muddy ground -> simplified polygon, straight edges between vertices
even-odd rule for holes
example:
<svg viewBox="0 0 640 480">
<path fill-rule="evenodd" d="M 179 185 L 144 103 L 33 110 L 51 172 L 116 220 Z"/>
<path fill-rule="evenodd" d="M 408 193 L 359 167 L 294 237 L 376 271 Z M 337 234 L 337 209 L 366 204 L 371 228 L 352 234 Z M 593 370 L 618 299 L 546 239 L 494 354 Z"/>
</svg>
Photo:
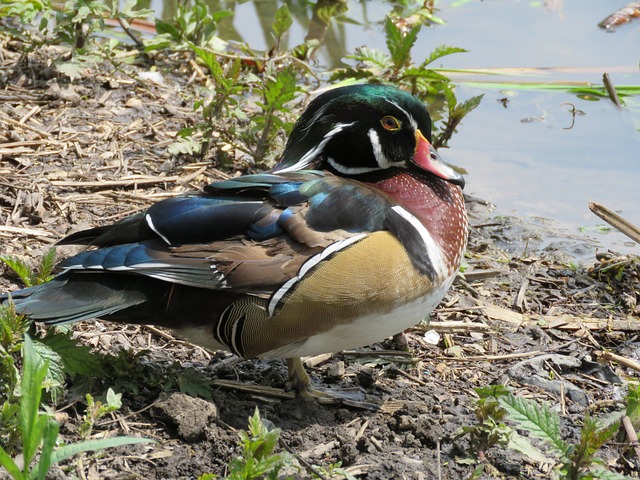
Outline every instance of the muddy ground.
<svg viewBox="0 0 640 480">
<path fill-rule="evenodd" d="M 130 369 L 130 374 L 95 379 L 90 388 L 97 397 L 111 387 L 122 394 L 123 408 L 97 423 L 92 436 L 131 434 L 156 439 L 157 444 L 124 447 L 84 456 L 52 471 L 51 478 L 123 479 L 196 478 L 207 471 L 223 475 L 228 461 L 239 453 L 237 429 L 244 429 L 256 406 L 264 417 L 282 430 L 282 445 L 298 457 L 300 479 L 312 477 L 307 464 L 327 467 L 336 462 L 357 479 L 469 479 L 479 458 L 487 465 L 478 478 L 548 478 L 552 465 L 537 463 L 512 450 L 495 446 L 482 453 L 464 436 L 455 435 L 461 427 L 476 424 L 474 387 L 503 383 L 518 394 L 551 403 L 561 416 L 564 440 L 575 443 L 586 412 L 599 417 L 623 408 L 627 381 L 637 381 L 638 371 L 601 358 L 603 349 L 632 360 L 639 356 L 638 266 L 613 254 L 579 267 L 573 263 L 574 256 L 595 253 L 595 245 L 584 239 L 549 242 L 552 233 L 530 228 L 515 218 L 495 219 L 487 203 L 468 198 L 472 221 L 467 271 L 433 315 L 431 325 L 406 331 L 404 351 L 401 338 L 351 352 L 311 359 L 308 369 L 316 386 L 353 389 L 380 407 L 377 411 L 351 406 L 323 406 L 314 402 L 239 391 L 222 384 L 224 380 L 283 389 L 287 370 L 281 361 L 242 361 L 222 352 L 206 352 L 157 329 L 92 322 L 74 325 L 74 333 L 99 354 L 113 353 Z M 196 85 L 185 82 L 190 77 L 164 71 L 164 84 L 132 79 L 116 72 L 90 73 L 71 84 L 47 65 L 48 57 L 31 56 L 28 63 L 17 65 L 21 46 L 0 38 L 0 254 L 14 254 L 34 264 L 56 240 L 73 231 L 117 220 L 163 198 L 198 188 L 214 180 L 252 168 L 241 161 L 223 171 L 213 158 L 202 162 L 170 155 L 167 150 L 178 130 L 199 121 L 188 100 Z M 77 429 L 85 408 L 79 387 L 70 381 L 70 389 L 56 407 L 64 442 L 78 441 Z M 599 452 L 607 468 L 636 478 L 639 461 L 624 434 Z M 0 272 L 0 291 L 14 290 L 21 286 L 6 268 Z M 211 399 L 177 393 L 187 378 L 193 391 Z M 74 253 L 75 246 L 58 249 L 60 258 Z"/>
</svg>

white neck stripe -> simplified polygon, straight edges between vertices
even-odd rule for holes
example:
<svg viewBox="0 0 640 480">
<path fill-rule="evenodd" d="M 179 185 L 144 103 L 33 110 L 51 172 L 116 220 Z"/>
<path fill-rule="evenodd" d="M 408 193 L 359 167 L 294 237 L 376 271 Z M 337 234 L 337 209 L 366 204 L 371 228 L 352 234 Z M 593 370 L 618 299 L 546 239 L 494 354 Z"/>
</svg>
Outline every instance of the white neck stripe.
<svg viewBox="0 0 640 480">
<path fill-rule="evenodd" d="M 449 271 L 443 253 L 442 249 L 422 223 L 412 214 L 402 207 L 398 205 L 392 207 L 392 209 L 411 224 L 418 233 L 423 241 L 429 258 L 438 278 L 445 278 L 449 276 Z"/>
</svg>

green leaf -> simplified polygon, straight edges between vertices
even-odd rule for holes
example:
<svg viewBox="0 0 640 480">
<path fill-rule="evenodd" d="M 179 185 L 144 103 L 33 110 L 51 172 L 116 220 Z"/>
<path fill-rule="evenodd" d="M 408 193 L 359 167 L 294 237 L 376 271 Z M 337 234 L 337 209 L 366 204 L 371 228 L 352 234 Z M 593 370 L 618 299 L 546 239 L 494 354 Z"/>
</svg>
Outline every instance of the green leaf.
<svg viewBox="0 0 640 480">
<path fill-rule="evenodd" d="M 139 437 L 131 437 L 121 436 L 117 437 L 114 437 L 90 440 L 78 443 L 63 446 L 53 451 L 50 463 L 55 464 L 67 459 L 81 452 L 93 451 L 125 445 L 130 445 L 144 443 L 155 443 L 155 440 Z"/>
<path fill-rule="evenodd" d="M 640 383 L 629 383 L 628 388 L 626 414 L 634 424 L 640 417 Z"/>
<path fill-rule="evenodd" d="M 441 45 L 435 48 L 420 66 L 424 67 L 438 59 L 451 54 L 468 52 L 466 49 L 444 45 Z"/>
<path fill-rule="evenodd" d="M 501 396 L 506 395 L 510 393 L 509 389 L 503 385 L 500 384 L 496 385 L 491 385 L 480 387 L 474 389 L 476 393 L 481 399 L 485 399 L 491 397 L 498 399 Z"/>
<path fill-rule="evenodd" d="M 513 431 L 510 437 L 507 447 L 517 451 L 525 455 L 535 462 L 542 463 L 551 464 L 555 463 L 555 460 L 546 456 L 543 452 L 532 444 L 530 442 L 527 438 Z"/>
<path fill-rule="evenodd" d="M 78 340 L 73 338 L 71 332 L 61 332 L 57 333 L 49 334 L 40 340 L 42 344 L 55 353 L 55 359 L 57 363 L 62 362 L 63 371 L 70 375 L 75 375 L 102 376 L 104 372 L 101 361 L 101 357 L 91 352 L 91 348 L 86 346 L 80 345 Z M 60 376 L 58 380 L 64 380 Z"/>
<path fill-rule="evenodd" d="M 282 37 L 289 29 L 293 23 L 293 20 L 290 12 L 286 5 L 287 4 L 283 4 L 276 12 L 274 21 L 272 27 L 278 42 Z"/>
<path fill-rule="evenodd" d="M 121 7 L 116 16 L 116 17 L 128 19 L 129 18 L 145 18 L 154 15 L 155 11 L 150 9 L 142 9 L 134 10 L 138 2 L 135 0 L 129 0 Z"/>
<path fill-rule="evenodd" d="M 39 411 L 42 389 L 41 385 L 48 371 L 48 365 L 37 352 L 33 342 L 28 334 L 25 334 L 23 346 L 23 364 L 22 389 L 20 417 L 20 423 L 23 434 L 23 457 L 25 466 L 28 466 L 34 458 L 36 451 L 41 442 L 42 437 L 38 423 L 39 417 Z"/>
<path fill-rule="evenodd" d="M 562 440 L 560 433 L 560 423 L 558 415 L 554 412 L 545 404 L 539 404 L 535 401 L 509 394 L 500 397 L 498 400 L 500 404 L 507 412 L 507 416 L 513 421 L 518 424 L 520 428 L 527 430 L 532 437 L 540 439 L 548 443 L 555 455 L 563 457 L 567 454 L 568 448 L 567 444 Z"/>
<path fill-rule="evenodd" d="M 348 56 L 346 57 L 357 61 L 362 62 L 369 68 L 376 68 L 383 69 L 389 67 L 391 63 L 391 57 L 386 53 L 377 49 L 371 49 L 365 46 L 356 48 L 354 54 Z"/>
<path fill-rule="evenodd" d="M 54 419 L 49 417 L 43 416 L 45 418 L 46 424 L 44 431 L 42 449 L 36 471 L 36 477 L 39 480 L 45 480 L 47 472 L 48 472 L 51 465 L 51 458 L 54 447 L 56 443 L 59 431 L 59 423 Z"/>
<path fill-rule="evenodd" d="M 395 24 L 391 18 L 387 16 L 385 20 L 385 30 L 387 46 L 395 69 L 400 69 L 401 67 L 408 66 L 411 62 L 411 50 L 416 40 L 421 27 L 420 25 L 413 26 L 405 35 Z"/>
<path fill-rule="evenodd" d="M 112 388 L 109 388 L 106 395 L 106 401 L 110 411 L 116 410 L 122 407 L 122 394 L 118 393 L 116 394 Z"/>
<path fill-rule="evenodd" d="M 35 276 L 32 270 L 28 264 L 24 261 L 15 256 L 9 255 L 0 255 L 0 262 L 4 263 L 8 267 L 18 276 L 26 287 L 30 287 L 35 285 Z"/>
<path fill-rule="evenodd" d="M 46 387 L 50 392 L 53 402 L 56 403 L 58 396 L 62 393 L 63 389 L 65 373 L 64 364 L 60 355 L 49 347 L 40 341 L 33 341 L 34 354 L 38 357 L 39 361 L 47 365 L 46 374 L 42 386 Z"/>
<path fill-rule="evenodd" d="M 269 108 L 277 110 L 283 110 L 284 104 L 294 99 L 296 94 L 300 89 L 297 84 L 297 77 L 294 69 L 290 67 L 279 72 L 274 80 L 268 80 L 266 86 L 265 94 L 264 94 L 266 103 Z"/>
<path fill-rule="evenodd" d="M 174 24 L 160 19 L 156 19 L 155 25 L 156 29 L 158 35 L 169 36 L 176 41 L 180 40 L 180 35 L 179 31 Z"/>
<path fill-rule="evenodd" d="M 211 399 L 211 384 L 203 375 L 193 368 L 187 368 L 178 375 L 178 385 L 180 392 L 192 396 L 198 396 L 207 399 Z"/>
<path fill-rule="evenodd" d="M 0 446 L 0 465 L 5 468 L 10 475 L 16 480 L 24 478 L 23 474 L 18 466 L 8 453 Z"/>
<path fill-rule="evenodd" d="M 616 472 L 613 472 L 602 467 L 597 467 L 590 470 L 595 474 L 595 478 L 602 480 L 632 480 L 637 477 L 631 477 L 620 474 Z"/>
<path fill-rule="evenodd" d="M 619 431 L 619 422 L 614 422 L 607 426 L 601 428 L 600 423 L 587 414 L 584 418 L 580 441 L 576 448 L 575 453 L 572 459 L 577 466 L 586 465 L 590 465 L 596 452 L 611 438 Z"/>
</svg>

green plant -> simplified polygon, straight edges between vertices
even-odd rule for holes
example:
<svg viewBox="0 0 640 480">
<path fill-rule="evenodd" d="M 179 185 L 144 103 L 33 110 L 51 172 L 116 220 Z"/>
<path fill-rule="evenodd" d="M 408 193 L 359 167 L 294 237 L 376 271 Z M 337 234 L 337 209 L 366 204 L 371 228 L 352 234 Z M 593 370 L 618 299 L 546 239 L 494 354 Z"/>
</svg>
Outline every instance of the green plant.
<svg viewBox="0 0 640 480">
<path fill-rule="evenodd" d="M 481 461 L 483 460 L 487 449 L 497 445 L 502 446 L 507 446 L 514 431 L 503 422 L 506 412 L 500 405 L 498 397 L 508 394 L 508 390 L 503 385 L 491 385 L 489 386 L 476 388 L 474 389 L 478 397 L 475 403 L 475 413 L 477 421 L 474 425 L 461 427 L 456 436 L 469 435 L 470 449 L 474 458 Z"/>
<path fill-rule="evenodd" d="M 193 127 L 182 129 L 178 134 L 178 139 L 170 149 L 172 153 L 206 154 L 211 145 L 215 145 L 220 158 L 225 158 L 228 149 L 246 154 L 255 163 L 264 167 L 275 159 L 279 150 L 275 145 L 280 133 L 288 134 L 293 124 L 288 106 L 302 89 L 298 83 L 300 79 L 300 69 L 309 68 L 300 62 L 296 54 L 298 47 L 284 53 L 279 50 L 283 38 L 293 23 L 289 10 L 284 4 L 277 11 L 271 27 L 275 44 L 271 50 L 261 55 L 251 51 L 247 46 L 242 47 L 248 55 L 229 55 L 210 47 L 206 48 L 191 41 L 186 42 L 196 56 L 208 69 L 213 85 L 209 95 L 194 103 L 195 109 L 201 109 L 203 121 Z"/>
<path fill-rule="evenodd" d="M 524 398 L 508 394 L 499 397 L 499 403 L 506 410 L 507 418 L 516 423 L 518 427 L 527 430 L 530 436 L 542 440 L 547 449 L 546 453 L 556 459 L 560 465 L 553 473 L 553 477 L 565 480 L 592 479 L 598 478 L 607 479 L 619 479 L 628 478 L 605 469 L 603 461 L 596 457 L 597 451 L 618 432 L 620 415 L 614 416 L 610 422 L 601 422 L 593 418 L 587 413 L 584 419 L 580 434 L 580 441 L 576 444 L 568 444 L 562 437 L 560 429 L 560 420 L 557 414 L 548 405 Z M 536 447 L 531 446 L 534 450 L 543 455 Z"/>
<path fill-rule="evenodd" d="M 17 401 L 19 397 L 20 374 L 14 358 L 20 351 L 22 346 L 22 340 L 30 323 L 21 316 L 16 314 L 14 304 L 0 306 L 0 439 L 0 443 L 7 451 L 12 452 L 16 450 L 20 442 L 19 421 L 19 405 Z"/>
<path fill-rule="evenodd" d="M 56 252 L 55 247 L 51 247 L 43 256 L 35 269 L 31 268 L 26 262 L 12 255 L 0 255 L 0 263 L 3 263 L 17 275 L 23 283 L 25 287 L 32 287 L 47 282 L 53 277 L 52 273 L 55 266 L 55 256 Z"/>
<path fill-rule="evenodd" d="M 268 427 L 266 423 L 261 418 L 257 407 L 253 415 L 249 420 L 248 431 L 239 431 L 240 440 L 239 444 L 242 450 L 241 456 L 233 459 L 229 465 L 229 475 L 225 478 L 229 480 L 276 479 L 280 478 L 278 475 L 283 468 L 292 466 L 292 457 L 287 453 L 274 453 L 280 437 L 280 429 Z"/>
<path fill-rule="evenodd" d="M 23 366 L 19 412 L 19 424 L 22 437 L 22 447 L 23 465 L 22 469 L 4 448 L 0 446 L 0 463 L 13 479 L 44 479 L 51 466 L 82 452 L 98 450 L 117 446 L 153 441 L 148 439 L 131 437 L 116 437 L 85 441 L 55 448 L 58 439 L 59 423 L 49 414 L 39 412 L 42 392 L 42 384 L 48 369 L 47 362 L 40 359 L 29 336 L 25 335 L 23 347 Z M 41 455 L 32 467 L 39 449 Z"/>
<path fill-rule="evenodd" d="M 82 418 L 82 422 L 79 428 L 78 433 L 81 439 L 86 439 L 90 437 L 94 426 L 96 422 L 109 413 L 120 409 L 122 405 L 121 399 L 122 395 L 121 394 L 117 394 L 109 387 L 105 398 L 105 402 L 97 401 L 89 394 L 86 395 L 87 407 Z"/>
<path fill-rule="evenodd" d="M 134 10 L 136 2 L 132 0 L 127 2 L 120 8 L 120 2 L 105 2 L 101 0 L 68 0 L 61 6 L 46 0 L 5 0 L 0 7 L 0 18 L 11 17 L 19 19 L 19 28 L 5 28 L 6 32 L 21 39 L 26 45 L 19 63 L 25 62 L 31 52 L 45 45 L 63 43 L 71 46 L 70 53 L 55 60 L 53 64 L 56 69 L 74 79 L 79 77 L 85 68 L 95 66 L 99 61 L 106 59 L 114 63 L 112 52 L 120 43 L 113 38 L 103 46 L 96 40 L 95 34 L 107 30 L 106 19 L 116 19 L 122 28 L 134 39 L 128 28 L 129 19 L 150 16 L 154 11 L 147 9 Z"/>
<path fill-rule="evenodd" d="M 233 13 L 222 10 L 213 12 L 203 0 L 194 0 L 192 5 L 184 0 L 180 0 L 175 17 L 169 21 L 156 19 L 156 30 L 158 34 L 152 39 L 145 42 L 145 48 L 147 52 L 159 49 L 171 48 L 175 50 L 180 49 L 187 50 L 194 45 L 200 48 L 215 47 L 223 47 L 225 42 L 215 35 L 219 21 Z"/>
</svg>

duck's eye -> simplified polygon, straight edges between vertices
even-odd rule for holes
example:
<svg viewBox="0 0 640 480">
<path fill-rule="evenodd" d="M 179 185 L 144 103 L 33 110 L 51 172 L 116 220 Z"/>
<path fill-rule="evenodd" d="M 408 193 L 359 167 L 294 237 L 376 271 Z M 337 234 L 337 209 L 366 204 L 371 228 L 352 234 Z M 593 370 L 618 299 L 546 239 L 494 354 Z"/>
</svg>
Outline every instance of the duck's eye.
<svg viewBox="0 0 640 480">
<path fill-rule="evenodd" d="M 395 131 L 400 129 L 401 127 L 400 121 L 394 117 L 389 115 L 384 117 L 383 117 L 380 122 L 385 129 L 391 131 Z"/>
</svg>

